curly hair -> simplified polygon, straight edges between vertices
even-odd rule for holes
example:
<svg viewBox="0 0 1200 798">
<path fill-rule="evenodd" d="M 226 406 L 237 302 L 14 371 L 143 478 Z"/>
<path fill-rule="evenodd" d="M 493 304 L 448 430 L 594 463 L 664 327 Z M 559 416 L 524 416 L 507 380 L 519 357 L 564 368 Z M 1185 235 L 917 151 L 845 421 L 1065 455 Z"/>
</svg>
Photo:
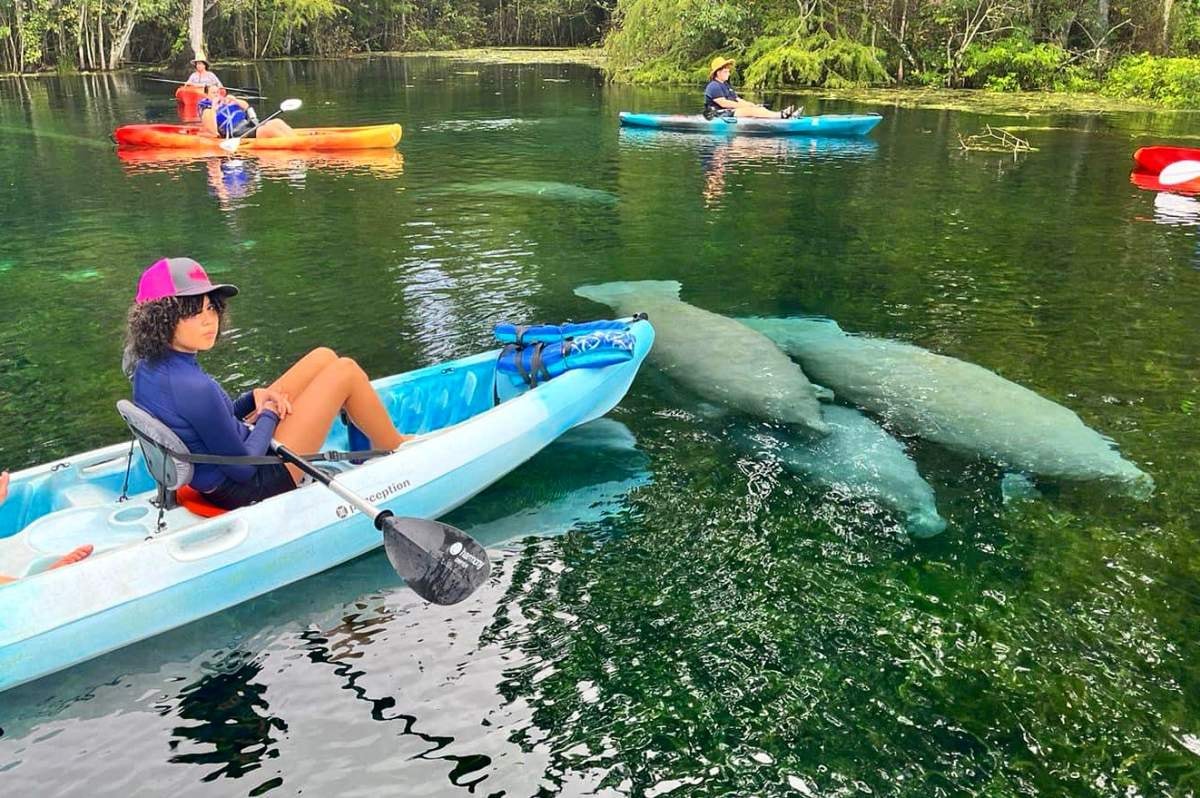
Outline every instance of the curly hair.
<svg viewBox="0 0 1200 798">
<path fill-rule="evenodd" d="M 214 293 L 208 295 L 169 297 L 133 305 L 129 311 L 127 319 L 126 348 L 127 357 L 134 362 L 141 360 L 153 361 L 161 358 L 170 352 L 176 327 L 181 320 L 195 316 L 203 310 L 206 296 L 218 313 L 219 319 L 217 341 L 225 326 L 226 312 L 226 299 Z"/>
</svg>

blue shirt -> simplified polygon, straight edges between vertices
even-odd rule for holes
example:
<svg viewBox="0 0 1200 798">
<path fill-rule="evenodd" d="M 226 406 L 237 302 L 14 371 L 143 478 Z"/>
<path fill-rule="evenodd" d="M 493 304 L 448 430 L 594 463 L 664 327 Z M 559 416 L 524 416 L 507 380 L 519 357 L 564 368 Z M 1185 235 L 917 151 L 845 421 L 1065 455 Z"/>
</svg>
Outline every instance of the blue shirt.
<svg viewBox="0 0 1200 798">
<path fill-rule="evenodd" d="M 278 415 L 268 409 L 259 413 L 252 432 L 241 420 L 254 409 L 253 392 L 245 392 L 235 401 L 199 366 L 195 354 L 172 351 L 160 360 L 138 362 L 133 375 L 133 402 L 160 420 L 177 434 L 190 452 L 197 454 L 262 456 L 267 452 L 279 419 Z M 257 467 L 197 464 L 190 485 L 198 491 L 209 493 L 227 480 L 243 483 L 254 478 Z"/>
<path fill-rule="evenodd" d="M 715 102 L 715 98 L 724 98 L 730 100 L 735 100 L 739 99 L 737 95 L 728 82 L 722 82 L 714 79 L 709 82 L 705 90 L 705 108 L 713 107 L 718 108 L 722 107 Z"/>
</svg>

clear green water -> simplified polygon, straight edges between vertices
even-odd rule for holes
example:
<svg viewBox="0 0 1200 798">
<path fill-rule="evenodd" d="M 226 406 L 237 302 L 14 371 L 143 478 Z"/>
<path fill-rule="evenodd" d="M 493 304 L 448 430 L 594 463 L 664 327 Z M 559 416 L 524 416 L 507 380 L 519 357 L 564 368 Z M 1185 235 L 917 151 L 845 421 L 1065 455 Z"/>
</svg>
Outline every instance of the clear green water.
<svg viewBox="0 0 1200 798">
<path fill-rule="evenodd" d="M 985 366 L 1071 408 L 1156 478 L 1156 497 L 1140 505 L 1087 486 L 1048 490 L 1043 501 L 1004 504 L 995 467 L 908 441 L 951 526 L 933 541 L 903 542 L 886 510 L 829 495 L 732 442 L 739 419 L 712 419 L 664 376 L 647 367 L 614 417 L 638 440 L 603 452 L 559 445 L 457 512 L 453 521 L 504 551 L 499 577 L 458 609 L 427 608 L 399 585 L 382 555 L 364 558 L 223 614 L 0 696 L 0 782 L 14 794 L 338 795 L 1190 795 L 1200 791 L 1200 556 L 1197 552 L 1200 273 L 1196 234 L 1200 206 L 1139 191 L 1127 182 L 1132 147 L 1187 128 L 1185 117 L 1060 115 L 1014 120 L 938 111 L 891 111 L 867 143 L 629 135 L 616 128 L 617 110 L 674 110 L 688 95 L 609 87 L 584 67 L 479 65 L 412 59 L 265 64 L 224 75 L 306 103 L 294 124 L 403 123 L 402 160 L 122 163 L 105 137 L 121 121 L 175 118 L 161 87 L 125 76 L 0 82 L 0 463 L 15 469 L 122 438 L 113 404 L 127 389 L 118 369 L 122 320 L 140 269 L 160 255 L 189 254 L 241 288 L 233 334 L 206 364 L 231 389 L 268 380 L 309 347 L 327 344 L 356 357 L 374 374 L 395 372 L 484 348 L 494 321 L 596 317 L 605 311 L 571 294 L 580 283 L 639 278 L 680 280 L 686 301 L 725 315 L 825 314 L 850 330 L 894 337 Z M 1021 158 L 958 152 L 957 135 L 978 132 L 986 121 L 1056 128 L 1023 132 L 1041 151 Z M 495 186 L 497 179 L 569 184 L 591 193 L 535 185 Z M 812 111 L 852 107 L 802 98 Z"/>
</svg>

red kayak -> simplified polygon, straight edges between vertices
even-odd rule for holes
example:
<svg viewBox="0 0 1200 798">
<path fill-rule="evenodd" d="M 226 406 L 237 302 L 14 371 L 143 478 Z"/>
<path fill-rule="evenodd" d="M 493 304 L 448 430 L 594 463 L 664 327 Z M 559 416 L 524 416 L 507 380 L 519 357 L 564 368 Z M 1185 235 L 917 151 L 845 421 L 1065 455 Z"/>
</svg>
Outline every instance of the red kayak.
<svg viewBox="0 0 1200 798">
<path fill-rule="evenodd" d="M 1130 175 L 1130 182 L 1144 190 L 1159 192 L 1166 192 L 1189 195 L 1200 194 L 1200 178 L 1172 185 L 1165 185 L 1160 182 L 1158 173 L 1138 168 L 1132 171 Z"/>
<path fill-rule="evenodd" d="M 1196 148 L 1165 146 L 1148 146 L 1136 150 L 1133 157 L 1141 170 L 1155 174 L 1159 174 L 1164 168 L 1173 163 L 1185 160 L 1200 160 L 1200 148 Z"/>
</svg>

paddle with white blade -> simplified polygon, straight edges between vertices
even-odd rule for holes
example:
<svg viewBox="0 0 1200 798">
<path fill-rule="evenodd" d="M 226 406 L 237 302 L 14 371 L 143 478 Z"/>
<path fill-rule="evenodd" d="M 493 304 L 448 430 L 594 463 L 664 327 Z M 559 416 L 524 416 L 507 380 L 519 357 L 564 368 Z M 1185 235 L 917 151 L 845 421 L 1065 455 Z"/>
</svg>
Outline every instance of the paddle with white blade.
<svg viewBox="0 0 1200 798">
<path fill-rule="evenodd" d="M 301 107 L 302 103 L 300 99 L 291 98 L 281 102 L 279 109 L 264 119 L 255 124 L 253 128 L 245 133 L 236 137 L 223 139 L 219 145 L 223 150 L 229 153 L 233 153 L 237 151 L 243 138 L 283 112 L 288 112 L 296 110 Z"/>
<path fill-rule="evenodd" d="M 351 491 L 339 482 L 281 444 L 274 442 L 273 447 L 276 454 L 328 488 L 372 519 L 375 526 L 383 535 L 386 553 L 394 569 L 420 597 L 435 604 L 450 605 L 464 600 L 489 578 L 490 563 L 486 550 L 466 533 L 452 526 L 433 520 L 395 516 L 391 511 L 377 507 Z"/>
<path fill-rule="evenodd" d="M 1168 165 L 1159 173 L 1158 180 L 1161 184 L 1169 186 L 1181 184 L 1195 179 L 1200 178 L 1200 160 L 1179 160 Z"/>
</svg>

